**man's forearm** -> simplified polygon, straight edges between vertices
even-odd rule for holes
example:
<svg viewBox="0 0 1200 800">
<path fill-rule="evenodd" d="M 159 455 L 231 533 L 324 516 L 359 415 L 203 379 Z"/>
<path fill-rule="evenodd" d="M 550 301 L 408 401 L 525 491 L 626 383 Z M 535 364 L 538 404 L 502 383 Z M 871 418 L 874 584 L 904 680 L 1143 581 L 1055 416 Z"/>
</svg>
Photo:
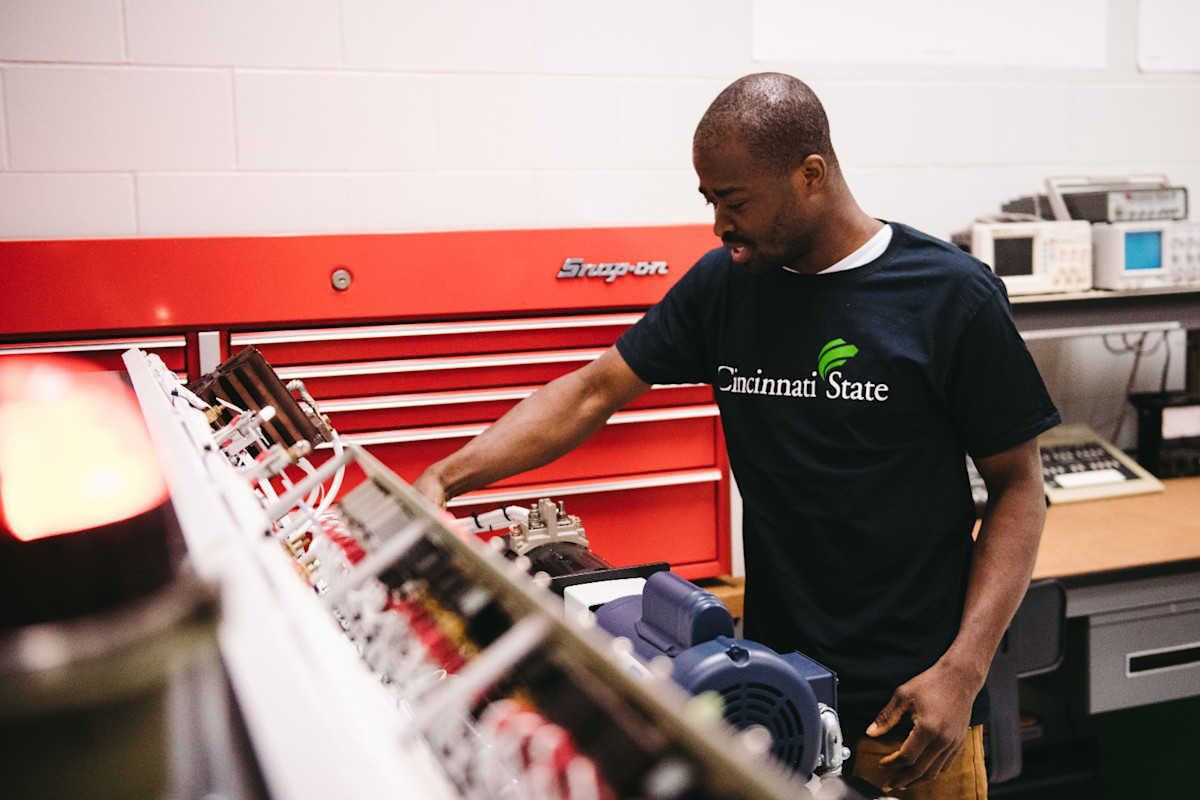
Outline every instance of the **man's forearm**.
<svg viewBox="0 0 1200 800">
<path fill-rule="evenodd" d="M 982 527 L 972 561 L 971 572 L 960 632 L 948 655 L 953 658 L 962 658 L 974 668 L 981 687 L 997 648 L 1023 598 L 1029 583 L 1041 529 L 1040 522 L 1020 522 L 1015 519 L 996 524 L 1015 529 L 1005 531 L 1003 536 Z"/>
<path fill-rule="evenodd" d="M 427 468 L 414 485 L 432 499 L 443 502 L 462 493 L 483 487 L 502 479 L 546 464 L 580 445 L 602 427 L 611 414 L 649 388 L 636 378 L 613 348 L 588 366 L 552 381 L 516 406 L 458 451 Z"/>
<path fill-rule="evenodd" d="M 946 656 L 970 667 L 982 685 L 999 644 L 1023 598 L 1031 577 L 1045 518 L 1044 496 L 1039 470 L 1034 474 L 1027 472 L 1006 486 L 989 504 L 982 521 L 972 557 L 967 592 L 959 634 Z"/>
<path fill-rule="evenodd" d="M 604 423 L 606 417 L 599 415 L 572 414 L 552 426 L 540 420 L 559 416 L 556 407 L 571 405 L 574 394 L 556 381 L 542 388 L 516 406 L 457 452 L 431 466 L 427 471 L 441 483 L 448 499 L 464 492 L 480 488 L 501 479 L 548 463 L 584 441 Z"/>
</svg>

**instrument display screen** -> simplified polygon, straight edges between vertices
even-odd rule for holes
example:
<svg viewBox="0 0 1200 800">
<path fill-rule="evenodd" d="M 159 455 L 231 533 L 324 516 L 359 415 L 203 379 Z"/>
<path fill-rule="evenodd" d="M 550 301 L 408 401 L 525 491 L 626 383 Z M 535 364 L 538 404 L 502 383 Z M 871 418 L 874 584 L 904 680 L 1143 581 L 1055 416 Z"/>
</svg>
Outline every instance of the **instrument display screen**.
<svg viewBox="0 0 1200 800">
<path fill-rule="evenodd" d="M 994 267 L 996 274 L 1002 277 L 1008 277 L 1034 274 L 1034 236 L 1008 237 L 998 237 L 994 238 Z"/>
<path fill-rule="evenodd" d="M 1125 235 L 1125 263 L 1124 267 L 1126 271 L 1156 270 L 1162 268 L 1162 230 L 1150 230 L 1148 231 L 1128 231 Z"/>
</svg>

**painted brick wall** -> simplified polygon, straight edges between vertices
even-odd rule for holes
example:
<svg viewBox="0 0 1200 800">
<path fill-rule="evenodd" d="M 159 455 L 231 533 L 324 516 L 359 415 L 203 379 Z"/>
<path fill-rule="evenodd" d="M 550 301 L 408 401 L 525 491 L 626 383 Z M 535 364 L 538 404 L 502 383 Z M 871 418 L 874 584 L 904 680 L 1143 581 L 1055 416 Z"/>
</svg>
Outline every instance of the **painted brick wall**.
<svg viewBox="0 0 1200 800">
<path fill-rule="evenodd" d="M 1008 198 L 1037 190 L 1046 175 L 1159 171 L 1200 191 L 1200 74 L 1139 74 L 1136 65 L 1136 0 L 1109 0 L 1108 67 L 1102 70 L 911 67 L 753 62 L 750 0 L 535 0 L 419 2 L 388 0 L 0 0 L 0 239 L 479 229 L 704 222 L 707 218 L 690 169 L 690 132 L 708 102 L 728 81 L 747 72 L 779 68 L 808 80 L 827 103 L 839 156 L 865 209 L 945 236 Z"/>
</svg>

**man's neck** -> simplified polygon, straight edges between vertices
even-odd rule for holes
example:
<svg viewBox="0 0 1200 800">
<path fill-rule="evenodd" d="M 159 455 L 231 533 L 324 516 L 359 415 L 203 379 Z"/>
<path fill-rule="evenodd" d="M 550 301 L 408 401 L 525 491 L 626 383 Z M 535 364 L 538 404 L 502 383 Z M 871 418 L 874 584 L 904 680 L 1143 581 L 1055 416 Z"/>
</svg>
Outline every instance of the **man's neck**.
<svg viewBox="0 0 1200 800">
<path fill-rule="evenodd" d="M 884 223 L 866 214 L 855 203 L 843 213 L 832 216 L 825 226 L 830 235 L 822 237 L 803 264 L 791 265 L 795 271 L 808 274 L 818 273 L 839 262 L 856 251 L 865 244 L 883 227 Z"/>
</svg>

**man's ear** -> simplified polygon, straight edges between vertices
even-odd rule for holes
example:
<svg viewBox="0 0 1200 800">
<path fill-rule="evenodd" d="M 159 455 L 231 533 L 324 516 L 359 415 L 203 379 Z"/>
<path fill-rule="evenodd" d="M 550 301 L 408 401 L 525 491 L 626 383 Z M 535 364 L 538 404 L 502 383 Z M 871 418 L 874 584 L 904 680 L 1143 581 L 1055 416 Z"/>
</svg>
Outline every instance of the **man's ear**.
<svg viewBox="0 0 1200 800">
<path fill-rule="evenodd" d="M 812 154 L 807 157 L 802 164 L 792 172 L 793 187 L 800 191 L 813 191 L 822 188 L 828 174 L 828 168 L 823 156 Z"/>
</svg>

